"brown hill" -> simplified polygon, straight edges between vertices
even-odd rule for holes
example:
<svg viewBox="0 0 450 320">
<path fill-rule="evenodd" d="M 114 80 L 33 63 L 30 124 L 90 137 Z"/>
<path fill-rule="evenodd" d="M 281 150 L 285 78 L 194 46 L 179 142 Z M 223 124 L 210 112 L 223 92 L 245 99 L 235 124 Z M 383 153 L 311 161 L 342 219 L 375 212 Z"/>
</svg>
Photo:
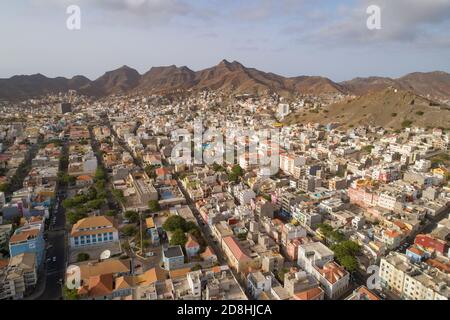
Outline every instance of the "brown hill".
<svg viewBox="0 0 450 320">
<path fill-rule="evenodd" d="M 393 87 L 402 90 L 409 90 L 423 96 L 441 99 L 450 99 L 450 74 L 436 70 L 435 72 L 423 73 L 418 72 L 409 74 L 397 79 L 393 79 L 384 77 L 378 77 L 358 78 L 340 83 L 341 86 L 348 91 L 356 95 L 364 95 L 368 93 L 382 91 L 390 87 Z"/>
<path fill-rule="evenodd" d="M 243 93 L 258 94 L 277 93 L 282 95 L 303 94 L 313 94 L 317 95 L 332 92 L 345 92 L 343 87 L 326 78 L 301 76 L 302 77 L 287 78 L 271 73 L 264 72 L 253 68 L 248 68 L 236 61 L 230 62 L 223 60 L 216 66 L 195 72 L 186 67 L 179 67 L 173 66 L 152 68 L 142 76 L 135 70 L 126 66 L 107 72 L 103 76 L 91 82 L 86 78 L 79 76 L 69 80 L 64 78 L 50 79 L 42 75 L 14 77 L 9 79 L 0 79 L 0 98 L 11 100 L 24 99 L 50 93 L 64 92 L 72 88 L 83 94 L 97 97 L 134 91 L 142 93 L 164 93 L 179 90 L 189 90 L 198 91 L 207 89 L 220 91 L 232 94 L 239 94 Z"/>
<path fill-rule="evenodd" d="M 120 68 L 112 71 L 107 72 L 102 76 L 89 84 L 80 88 L 80 92 L 87 95 L 98 96 L 102 96 L 121 93 L 124 93 L 137 87 L 141 79 L 141 75 L 134 69 L 127 66 L 124 66 Z"/>
<path fill-rule="evenodd" d="M 139 92 L 144 94 L 161 93 L 167 93 L 180 90 L 187 90 L 198 91 L 206 89 L 222 91 L 231 94 L 239 94 L 243 93 L 258 94 L 277 93 L 284 96 L 303 94 L 319 95 L 323 94 L 350 93 L 360 96 L 394 87 L 401 90 L 409 90 L 421 95 L 435 98 L 450 99 L 450 75 L 444 72 L 418 73 L 413 73 L 398 79 L 394 79 L 378 77 L 358 78 L 338 84 L 327 78 L 311 76 L 302 76 L 289 78 L 251 68 L 246 67 L 236 61 L 230 62 L 223 60 L 216 66 L 195 72 L 186 67 L 179 67 L 173 66 L 152 68 L 142 76 L 135 70 L 126 66 L 107 72 L 102 76 L 93 81 L 81 76 L 68 79 L 62 77 L 51 79 L 40 74 L 28 76 L 17 76 L 7 79 L 0 79 L 0 99 L 19 100 L 39 96 L 50 93 L 65 92 L 70 89 L 77 90 L 82 94 L 99 97 L 114 94 L 133 92 Z"/>
<path fill-rule="evenodd" d="M 302 123 L 315 122 L 325 124 L 332 122 L 337 122 L 346 126 L 373 125 L 397 129 L 407 126 L 434 127 L 448 127 L 450 122 L 450 111 L 448 107 L 440 106 L 430 100 L 417 95 L 410 91 L 404 91 L 390 88 L 379 92 L 371 93 L 355 99 L 329 106 L 318 112 L 311 110 L 304 110 L 293 115 L 286 119 L 285 123 Z"/>
<path fill-rule="evenodd" d="M 67 92 L 69 90 L 76 90 L 88 84 L 90 80 L 82 76 L 78 76 L 68 79 L 62 77 L 54 78 L 48 78 L 41 74 L 36 74 L 34 75 L 23 75 L 17 76 L 7 79 L 0 79 L 0 99 L 11 100 L 20 100 L 43 95 L 43 94 L 63 92 Z"/>
<path fill-rule="evenodd" d="M 139 84 L 137 90 L 145 92 L 150 92 L 157 93 L 178 90 L 180 89 L 185 90 L 191 88 L 195 83 L 195 72 L 186 67 L 179 68 L 173 65 L 168 67 L 155 67 L 151 68 L 148 72 L 143 75 Z"/>
</svg>

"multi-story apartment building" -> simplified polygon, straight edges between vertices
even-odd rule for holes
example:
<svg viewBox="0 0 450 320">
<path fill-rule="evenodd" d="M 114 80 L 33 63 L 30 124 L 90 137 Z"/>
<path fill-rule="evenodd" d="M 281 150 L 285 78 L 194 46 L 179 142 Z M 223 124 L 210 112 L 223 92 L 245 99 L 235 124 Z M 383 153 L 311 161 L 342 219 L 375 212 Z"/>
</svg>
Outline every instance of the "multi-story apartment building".
<svg viewBox="0 0 450 320">
<path fill-rule="evenodd" d="M 45 246 L 45 242 L 43 234 L 44 232 L 44 223 L 45 222 L 41 221 L 36 222 L 28 223 L 21 227 L 15 230 L 9 241 L 9 249 L 11 257 L 13 257 L 23 253 L 36 253 L 36 261 L 38 266 L 40 265 L 43 259 Z"/>
<path fill-rule="evenodd" d="M 299 246 L 298 257 L 298 263 L 300 267 L 313 276 L 320 282 L 325 290 L 326 296 L 331 299 L 334 299 L 342 295 L 348 287 L 350 276 L 348 272 L 334 261 L 334 253 L 323 244 L 318 242 L 304 244 Z"/>
<path fill-rule="evenodd" d="M 11 258 L 6 268 L 0 269 L 0 300 L 5 299 L 22 299 L 26 291 L 36 285 L 37 281 L 37 276 L 36 253 L 22 253 Z"/>
<path fill-rule="evenodd" d="M 404 299 L 411 300 L 448 300 L 450 296 L 450 279 L 449 275 L 427 265 L 422 263 L 418 264 L 411 262 L 409 258 L 405 255 L 397 252 L 391 252 L 388 256 L 381 258 L 379 273 L 382 288 L 390 290 L 399 295 Z"/>
</svg>

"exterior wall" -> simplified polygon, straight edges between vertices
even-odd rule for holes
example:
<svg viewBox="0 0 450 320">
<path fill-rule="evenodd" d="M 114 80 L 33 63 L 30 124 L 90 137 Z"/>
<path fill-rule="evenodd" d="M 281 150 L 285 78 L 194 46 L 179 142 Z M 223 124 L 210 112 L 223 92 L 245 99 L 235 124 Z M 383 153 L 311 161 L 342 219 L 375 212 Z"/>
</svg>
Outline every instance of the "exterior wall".
<svg viewBox="0 0 450 320">
<path fill-rule="evenodd" d="M 71 237 L 69 238 L 70 246 L 73 247 L 80 247 L 94 245 L 111 242 L 115 242 L 119 241 L 119 237 L 117 231 L 113 232 L 99 234 L 96 234 L 79 237 L 79 236 L 75 237 Z"/>
</svg>

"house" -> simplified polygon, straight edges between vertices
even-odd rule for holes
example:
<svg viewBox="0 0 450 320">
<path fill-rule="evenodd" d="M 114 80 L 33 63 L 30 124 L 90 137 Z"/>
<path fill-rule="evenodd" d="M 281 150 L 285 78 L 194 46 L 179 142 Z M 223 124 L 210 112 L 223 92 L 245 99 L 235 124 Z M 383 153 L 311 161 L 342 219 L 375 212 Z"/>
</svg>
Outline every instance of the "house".
<svg viewBox="0 0 450 320">
<path fill-rule="evenodd" d="M 31 223 L 27 223 L 21 227 L 15 230 L 9 241 L 9 249 L 11 257 L 13 257 L 23 253 L 36 253 L 36 262 L 39 267 L 43 259 L 45 247 L 44 232 L 44 221 L 39 221 Z"/>
<path fill-rule="evenodd" d="M 11 258 L 7 266 L 3 268 L 0 267 L 0 300 L 5 299 L 22 299 L 25 292 L 36 285 L 37 281 L 37 273 L 36 254 L 27 252 L 26 253 L 22 253 Z"/>
<path fill-rule="evenodd" d="M 268 273 L 263 274 L 262 272 L 258 271 L 256 272 L 250 272 L 247 277 L 247 288 L 250 295 L 253 299 L 259 299 L 260 296 L 262 292 L 268 292 L 271 290 L 272 284 L 272 276 Z"/>
<path fill-rule="evenodd" d="M 227 236 L 223 238 L 222 247 L 224 251 L 230 262 L 230 266 L 234 268 L 238 272 L 246 272 L 250 266 L 252 262 L 252 260 L 248 254 L 243 251 L 243 249 L 234 237 L 235 236 Z"/>
<path fill-rule="evenodd" d="M 218 259 L 212 248 L 209 245 L 202 254 L 201 252 L 201 256 L 203 260 L 203 261 L 207 262 L 209 266 L 211 266 L 215 264 L 218 260 Z"/>
<path fill-rule="evenodd" d="M 351 293 L 345 300 L 364 300 L 377 301 L 382 299 L 379 297 L 368 289 L 368 288 L 364 286 L 360 286 Z"/>
<path fill-rule="evenodd" d="M 163 249 L 163 258 L 164 268 L 169 271 L 172 270 L 182 268 L 184 265 L 184 255 L 181 246 L 177 245 L 179 246 L 174 246 L 168 247 Z"/>
<path fill-rule="evenodd" d="M 336 263 L 337 262 L 331 261 L 333 262 L 328 262 L 322 267 L 316 266 L 313 274 L 316 278 L 322 285 L 328 298 L 333 299 L 339 298 L 343 294 L 347 288 L 349 284 L 350 276 L 348 272 L 341 266 Z"/>
<path fill-rule="evenodd" d="M 164 167 L 162 167 L 155 170 L 156 176 L 156 180 L 158 181 L 162 181 L 171 180 L 172 178 L 172 176 L 169 169 Z"/>
<path fill-rule="evenodd" d="M 200 249 L 200 246 L 198 242 L 190 235 L 189 234 L 188 239 L 185 245 L 185 249 L 188 257 L 190 258 L 197 255 Z"/>
<path fill-rule="evenodd" d="M 93 180 L 92 176 L 88 175 L 81 175 L 77 177 L 76 178 L 76 186 L 82 188 L 80 187 L 85 187 L 89 186 L 93 184 Z"/>
<path fill-rule="evenodd" d="M 284 287 L 289 294 L 295 300 L 323 300 L 324 296 L 324 292 L 319 283 L 312 275 L 310 275 L 303 271 L 299 271 L 295 268 L 292 268 L 290 272 L 286 273 L 284 279 Z"/>
<path fill-rule="evenodd" d="M 441 255 L 445 255 L 447 251 L 447 246 L 446 242 L 435 238 L 429 235 L 420 234 L 416 236 L 414 243 L 425 250 L 431 253 L 435 252 Z"/>
<path fill-rule="evenodd" d="M 93 245 L 97 245 L 110 242 L 118 242 L 119 238 L 118 231 L 115 225 L 114 221 L 112 217 L 100 216 L 94 216 L 86 218 L 80 220 L 75 224 L 73 225 L 72 230 L 70 234 L 69 241 L 70 246 L 74 248 Z"/>
</svg>

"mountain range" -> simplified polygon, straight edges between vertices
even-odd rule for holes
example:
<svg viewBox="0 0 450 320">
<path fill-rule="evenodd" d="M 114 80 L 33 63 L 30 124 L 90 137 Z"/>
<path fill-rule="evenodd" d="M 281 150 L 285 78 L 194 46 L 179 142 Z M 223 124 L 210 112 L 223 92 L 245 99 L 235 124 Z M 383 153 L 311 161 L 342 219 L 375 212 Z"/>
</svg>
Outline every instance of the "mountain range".
<svg viewBox="0 0 450 320">
<path fill-rule="evenodd" d="M 245 67 L 240 62 L 223 60 L 218 65 L 199 71 L 194 71 L 186 67 L 169 66 L 163 67 L 154 67 L 142 75 L 136 70 L 126 66 L 107 72 L 97 79 L 92 81 L 83 76 L 76 76 L 70 79 L 61 77 L 49 78 L 41 74 L 14 76 L 8 79 L 0 79 L 0 99 L 15 101 L 39 96 L 50 93 L 65 92 L 69 90 L 75 90 L 82 94 L 95 97 L 101 97 L 113 94 L 128 93 L 162 94 L 185 90 L 199 91 L 204 89 L 217 90 L 232 94 L 240 94 L 244 93 L 257 94 L 277 93 L 281 95 L 310 94 L 314 95 L 343 93 L 360 96 L 376 92 L 381 92 L 390 87 L 410 91 L 422 96 L 440 99 L 450 99 L 450 74 L 439 71 L 427 73 L 412 73 L 397 79 L 381 77 L 356 78 L 352 80 L 338 83 L 324 77 L 312 76 L 284 77 L 276 74 Z"/>
</svg>

